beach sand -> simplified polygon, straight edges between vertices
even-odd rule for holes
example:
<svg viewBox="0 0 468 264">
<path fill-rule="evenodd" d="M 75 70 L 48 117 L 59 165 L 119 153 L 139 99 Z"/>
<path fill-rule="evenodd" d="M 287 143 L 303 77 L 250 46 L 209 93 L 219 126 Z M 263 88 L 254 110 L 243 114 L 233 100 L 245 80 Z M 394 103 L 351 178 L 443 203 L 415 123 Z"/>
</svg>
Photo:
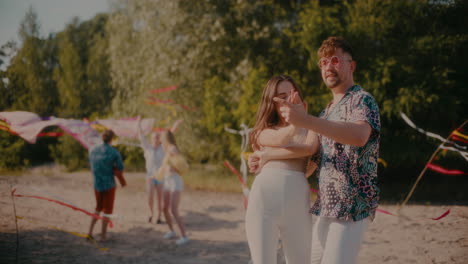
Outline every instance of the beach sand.
<svg viewBox="0 0 468 264">
<path fill-rule="evenodd" d="M 63 173 L 59 170 L 28 170 L 24 175 L 0 176 L 0 263 L 15 263 L 18 256 L 18 263 L 162 263 L 167 264 L 216 263 L 248 263 L 250 259 L 245 233 L 243 204 L 241 194 L 196 191 L 188 189 L 183 193 L 180 211 L 185 223 L 191 241 L 187 245 L 179 246 L 175 245 L 175 240 L 167 240 L 162 237 L 168 230 L 167 226 L 147 222 L 148 216 L 143 173 L 129 173 L 125 175 L 128 183 L 127 187 L 117 189 L 114 210 L 114 227 L 109 229 L 109 241 L 102 243 L 93 243 L 68 232 L 87 233 L 90 221 L 90 217 L 81 212 L 50 202 L 32 198 L 15 197 L 16 215 L 23 218 L 17 220 L 18 234 L 16 230 L 14 208 L 10 193 L 10 186 L 14 186 L 17 194 L 42 196 L 67 202 L 93 213 L 95 204 L 91 172 Z M 375 263 L 385 263 L 389 264 L 412 263 L 422 264 L 431 263 L 468 263 L 468 206 L 408 205 L 402 212 L 406 217 L 395 217 L 379 213 L 366 234 L 359 256 L 358 264 Z M 439 222 L 428 219 L 439 215 L 451 208 L 451 214 Z M 398 208 L 394 205 L 382 205 L 381 209 L 393 212 Z M 100 221 L 95 228 L 94 237 L 100 233 Z M 280 250 L 278 263 L 285 263 Z"/>
</svg>

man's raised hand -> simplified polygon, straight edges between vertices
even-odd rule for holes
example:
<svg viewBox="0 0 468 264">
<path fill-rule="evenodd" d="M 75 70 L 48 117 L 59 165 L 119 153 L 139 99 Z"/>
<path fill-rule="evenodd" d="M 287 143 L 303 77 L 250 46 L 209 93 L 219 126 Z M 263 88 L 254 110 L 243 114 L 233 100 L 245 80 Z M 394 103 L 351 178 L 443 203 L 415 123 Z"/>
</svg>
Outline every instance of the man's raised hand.
<svg viewBox="0 0 468 264">
<path fill-rule="evenodd" d="M 285 121 L 293 125 L 300 125 L 305 119 L 307 115 L 306 107 L 300 99 L 297 90 L 287 99 L 283 99 L 276 97 L 273 98 L 274 101 L 280 105 L 279 111 L 281 116 L 283 117 Z"/>
</svg>

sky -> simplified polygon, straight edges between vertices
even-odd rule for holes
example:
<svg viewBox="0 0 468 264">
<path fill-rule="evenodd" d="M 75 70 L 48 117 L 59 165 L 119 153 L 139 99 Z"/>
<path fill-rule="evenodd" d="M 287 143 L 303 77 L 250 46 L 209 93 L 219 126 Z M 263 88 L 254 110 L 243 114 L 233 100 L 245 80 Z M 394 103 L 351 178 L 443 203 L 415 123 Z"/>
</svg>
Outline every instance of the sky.
<svg viewBox="0 0 468 264">
<path fill-rule="evenodd" d="M 41 27 L 41 35 L 46 37 L 49 33 L 64 30 L 66 24 L 71 21 L 73 17 L 78 16 L 82 20 L 86 20 L 93 17 L 95 14 L 108 11 L 109 5 L 109 0 L 0 0 L 0 46 L 11 40 L 19 41 L 18 32 L 19 26 L 24 16 L 30 5 L 36 10 Z"/>
</svg>

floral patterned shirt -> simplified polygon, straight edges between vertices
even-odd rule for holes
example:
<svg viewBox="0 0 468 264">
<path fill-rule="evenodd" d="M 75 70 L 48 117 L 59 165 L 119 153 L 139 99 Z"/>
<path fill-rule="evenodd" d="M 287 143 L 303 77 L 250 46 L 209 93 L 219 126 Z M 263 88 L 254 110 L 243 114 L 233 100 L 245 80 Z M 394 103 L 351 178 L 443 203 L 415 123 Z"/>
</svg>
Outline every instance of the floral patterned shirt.
<svg viewBox="0 0 468 264">
<path fill-rule="evenodd" d="M 100 191 L 105 191 L 115 187 L 115 184 L 113 168 L 115 168 L 121 171 L 125 168 L 124 167 L 120 153 L 116 149 L 109 145 L 104 143 L 91 149 L 89 155 L 89 159 L 94 178 L 94 186 L 95 190 Z"/>
<path fill-rule="evenodd" d="M 368 217 L 373 221 L 379 198 L 379 189 L 377 185 L 377 170 L 380 135 L 380 123 L 379 110 L 374 98 L 356 84 L 346 91 L 346 95 L 330 110 L 330 105 L 321 113 L 319 117 L 332 121 L 350 122 L 365 121 L 373 128 L 371 134 L 366 144 L 361 147 L 342 144 L 319 134 L 320 143 L 319 180 L 319 190 L 318 197 L 311 209 L 310 212 L 316 215 L 346 220 L 358 221 Z"/>
</svg>

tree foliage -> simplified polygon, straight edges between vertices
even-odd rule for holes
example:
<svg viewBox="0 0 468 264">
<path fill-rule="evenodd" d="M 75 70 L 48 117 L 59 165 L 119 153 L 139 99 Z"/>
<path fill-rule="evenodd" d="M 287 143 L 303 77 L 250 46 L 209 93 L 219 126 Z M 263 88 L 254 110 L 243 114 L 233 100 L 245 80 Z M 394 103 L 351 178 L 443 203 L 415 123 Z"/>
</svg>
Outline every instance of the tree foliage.
<svg viewBox="0 0 468 264">
<path fill-rule="evenodd" d="M 317 115 L 331 99 L 331 93 L 323 83 L 317 65 L 317 50 L 323 40 L 332 35 L 343 35 L 353 46 L 357 63 L 355 80 L 376 98 L 382 115 L 382 134 L 381 155 L 393 169 L 420 168 L 437 144 L 407 127 L 398 114 L 403 111 L 422 127 L 445 136 L 466 119 L 467 97 L 468 32 L 466 28 L 468 5 L 466 1 L 397 0 L 393 1 L 363 0 L 333 1 L 237 1 L 217 0 L 199 1 L 177 0 L 173 1 L 151 0 L 131 1 L 113 0 L 110 14 L 100 14 L 87 21 L 72 20 L 63 31 L 42 38 L 34 10 L 29 10 L 20 26 L 21 44 L 16 47 L 13 43 L 0 48 L 0 66 L 10 56 L 9 62 L 0 72 L 2 78 L 0 106 L 2 111 L 13 110 L 33 111 L 43 116 L 53 115 L 72 118 L 114 117 L 119 118 L 139 115 L 156 118 L 158 127 L 167 127 L 178 118 L 185 119 L 176 136 L 181 149 L 195 162 L 218 162 L 223 159 L 236 159 L 239 153 L 240 137 L 223 132 L 225 127 L 239 129 L 240 124 L 253 125 L 262 89 L 270 77 L 277 74 L 288 74 L 294 77 L 303 88 L 310 114 Z M 50 155 L 71 168 L 86 166 L 86 154 L 76 142 L 66 137 L 52 143 Z M 26 165 L 32 158 L 21 140 L 1 133 L 0 144 L 13 156 L 0 158 L 0 166 Z M 141 164 L 141 153 L 125 146 L 122 151 L 130 164 Z M 173 99 L 176 105 L 150 105 L 151 96 L 160 99 Z M 159 94 L 149 94 L 151 89 L 177 85 L 177 90 Z M 186 105 L 197 110 L 188 111 L 179 105 Z"/>
</svg>

